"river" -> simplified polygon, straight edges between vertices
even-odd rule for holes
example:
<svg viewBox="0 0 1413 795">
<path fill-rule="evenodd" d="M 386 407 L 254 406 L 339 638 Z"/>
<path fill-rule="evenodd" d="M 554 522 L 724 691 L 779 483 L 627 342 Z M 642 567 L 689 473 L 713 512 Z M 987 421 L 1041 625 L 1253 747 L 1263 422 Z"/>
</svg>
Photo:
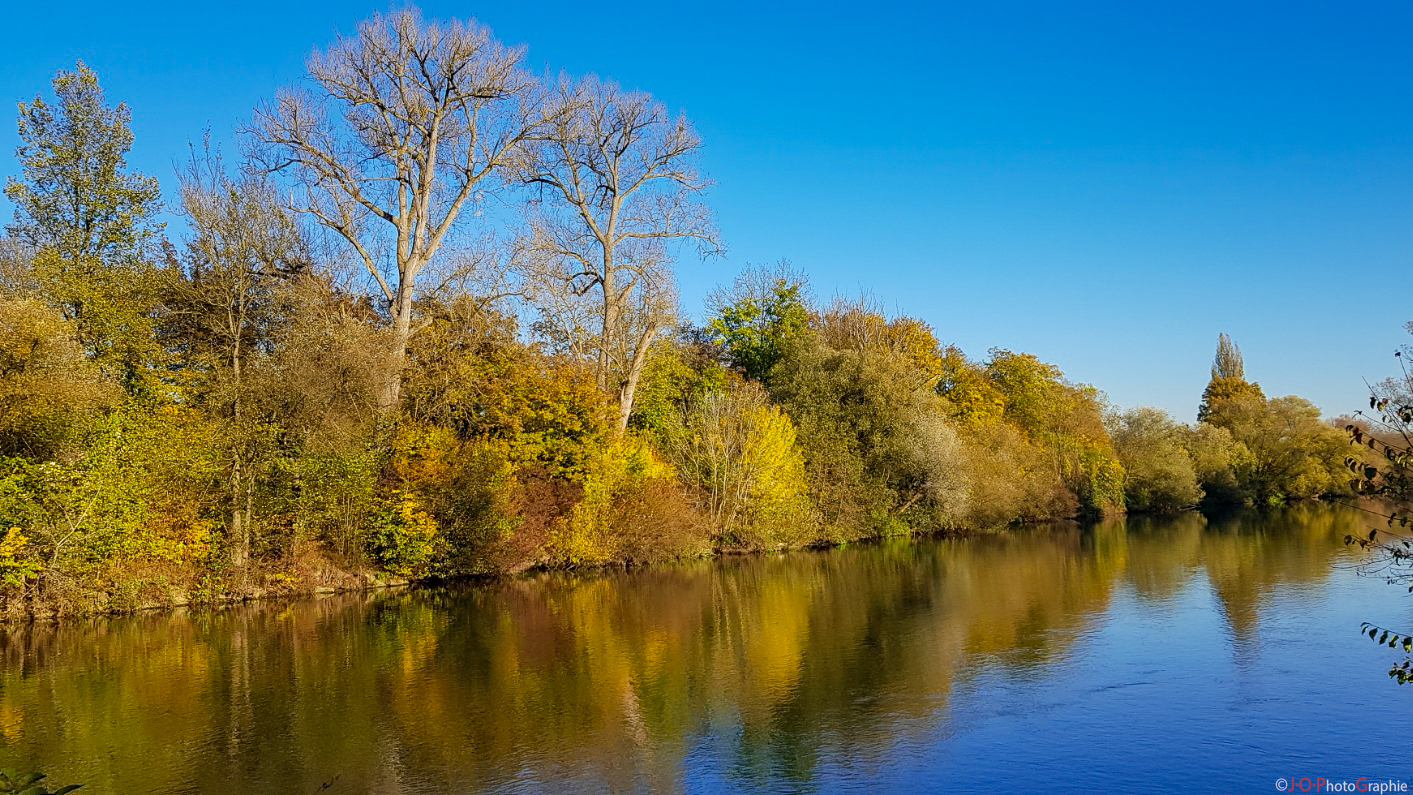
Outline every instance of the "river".
<svg viewBox="0 0 1413 795">
<path fill-rule="evenodd" d="M 623 571 L 542 574 L 493 583 L 13 627 L 0 632 L 0 766 L 46 770 L 49 784 L 84 783 L 83 795 L 148 793 L 815 792 L 1277 792 L 1277 781 L 1413 782 L 1404 747 L 1413 686 L 1398 687 L 1385 673 L 1403 655 L 1358 635 L 1360 621 L 1413 629 L 1413 602 L 1404 588 L 1356 572 L 1358 553 L 1341 542 L 1378 521 L 1351 509 L 1310 506 L 1271 512 L 1038 528 L 968 539 L 893 540 L 832 550 L 733 558 Z"/>
</svg>

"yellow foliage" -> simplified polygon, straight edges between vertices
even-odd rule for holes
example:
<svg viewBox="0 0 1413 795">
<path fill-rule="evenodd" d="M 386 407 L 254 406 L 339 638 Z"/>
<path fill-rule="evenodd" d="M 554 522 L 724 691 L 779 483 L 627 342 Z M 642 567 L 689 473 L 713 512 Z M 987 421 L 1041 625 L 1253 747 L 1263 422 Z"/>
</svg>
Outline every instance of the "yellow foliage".
<svg viewBox="0 0 1413 795">
<path fill-rule="evenodd" d="M 19 527 L 10 527 L 0 542 L 0 580 L 7 584 L 17 586 L 23 584 L 25 580 L 36 577 L 42 566 L 36 561 L 21 560 L 19 556 L 28 543 L 28 538 L 23 535 Z"/>
<path fill-rule="evenodd" d="M 700 503 L 715 527 L 716 534 L 725 544 L 769 547 L 807 541 L 817 524 L 807 493 L 804 457 L 797 443 L 795 424 L 779 407 L 770 404 L 763 391 L 751 384 L 738 384 L 729 389 L 701 396 L 682 416 L 676 429 L 664 440 L 666 451 L 676 465 L 684 482 L 697 489 Z"/>
<path fill-rule="evenodd" d="M 920 320 L 905 316 L 889 319 L 867 300 L 847 301 L 840 299 L 832 307 L 814 317 L 814 326 L 829 346 L 839 350 L 868 351 L 896 356 L 906 361 L 917 379 L 916 388 L 934 389 L 948 373 L 948 362 L 931 326 Z"/>
<path fill-rule="evenodd" d="M 400 430 L 393 449 L 392 465 L 395 472 L 404 481 L 421 486 L 435 488 L 444 484 L 451 473 L 460 446 L 459 441 L 451 430 L 442 427 L 409 425 Z"/>
<path fill-rule="evenodd" d="M 19 453 L 44 457 L 59 453 L 73 434 L 75 420 L 109 403 L 111 389 L 100 380 L 97 369 L 85 357 L 73 324 L 65 320 L 59 312 L 35 301 L 0 299 L 0 455 Z"/>
<path fill-rule="evenodd" d="M 645 440 L 631 433 L 613 439 L 587 456 L 582 499 L 574 508 L 567 520 L 561 523 L 552 534 L 549 551 L 552 561 L 574 565 L 592 565 L 604 563 L 614 559 L 616 551 L 613 536 L 613 508 L 615 501 L 652 483 L 670 484 L 675 482 L 675 470 L 659 458 Z"/>
<path fill-rule="evenodd" d="M 403 576 L 413 576 L 424 573 L 440 549 L 442 539 L 437 522 L 422 506 L 415 494 L 407 491 L 399 491 L 391 510 L 385 511 L 376 526 L 372 545 L 375 556 L 388 571 Z"/>
<path fill-rule="evenodd" d="M 742 467 L 749 479 L 748 486 L 749 504 L 745 512 L 746 523 L 758 540 L 768 543 L 795 543 L 805 540 L 804 535 L 814 528 L 815 522 L 807 494 L 804 456 L 797 444 L 796 429 L 789 417 L 777 406 L 757 405 L 747 410 L 747 419 L 750 429 L 746 442 Z"/>
<path fill-rule="evenodd" d="M 976 427 L 991 427 L 1000 422 L 1005 414 L 1007 403 L 1006 396 L 988 376 L 984 368 L 968 359 L 957 346 L 948 346 L 941 359 L 942 375 L 938 383 L 937 390 L 951 405 L 954 417 L 967 426 Z"/>
</svg>

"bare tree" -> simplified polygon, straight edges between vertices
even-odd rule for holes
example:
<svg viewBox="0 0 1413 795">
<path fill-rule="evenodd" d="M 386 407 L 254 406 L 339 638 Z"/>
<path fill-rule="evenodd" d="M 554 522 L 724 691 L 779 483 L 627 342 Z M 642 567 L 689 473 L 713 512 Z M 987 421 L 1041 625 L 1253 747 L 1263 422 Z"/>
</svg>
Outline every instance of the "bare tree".
<svg viewBox="0 0 1413 795">
<path fill-rule="evenodd" d="M 468 204 L 482 201 L 507 159 L 546 124 L 538 82 L 522 68 L 523 48 L 507 48 L 476 22 L 426 23 L 414 9 L 375 17 L 359 25 L 357 34 L 310 58 L 307 69 L 317 91 L 288 90 L 257 110 L 250 131 L 260 144 L 260 157 L 268 171 L 290 173 L 296 187 L 295 207 L 348 241 L 386 299 L 391 329 L 391 345 L 379 397 L 380 414 L 393 412 L 399 401 L 408 340 L 416 330 L 413 315 L 418 278 L 436 258 Z"/>
<path fill-rule="evenodd" d="M 573 316 L 564 309 L 565 298 L 587 298 L 593 302 L 594 339 L 582 339 L 582 323 L 561 324 L 558 330 L 569 338 L 565 346 L 593 360 L 600 387 L 618 400 L 620 433 L 626 428 L 638 382 L 652 341 L 671 324 L 675 301 L 669 244 L 675 240 L 694 240 L 703 254 L 718 252 L 717 233 L 709 209 L 697 199 L 709 183 L 695 167 L 702 143 L 684 116 L 672 117 L 663 105 L 646 95 L 591 77 L 578 82 L 560 80 L 553 102 L 557 111 L 544 138 L 528 148 L 519 163 L 521 181 L 540 190 L 533 201 L 525 258 L 535 284 L 554 300 L 540 300 L 552 309 L 546 320 Z"/>
</svg>

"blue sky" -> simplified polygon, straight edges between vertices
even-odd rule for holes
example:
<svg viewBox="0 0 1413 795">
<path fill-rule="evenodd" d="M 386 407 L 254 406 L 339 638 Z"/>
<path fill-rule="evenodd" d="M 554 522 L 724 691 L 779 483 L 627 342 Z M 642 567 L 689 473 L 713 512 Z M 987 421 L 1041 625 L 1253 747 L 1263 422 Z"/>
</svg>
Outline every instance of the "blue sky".
<svg viewBox="0 0 1413 795">
<path fill-rule="evenodd" d="M 705 158 L 728 257 L 680 266 L 684 308 L 699 318 L 702 296 L 746 265 L 787 259 L 810 274 L 819 295 L 867 290 L 888 309 L 922 318 L 977 358 L 993 345 L 1032 352 L 1106 391 L 1119 406 L 1153 405 L 1192 420 L 1219 332 L 1231 333 L 1246 355 L 1247 373 L 1273 395 L 1302 394 L 1333 416 L 1366 401 L 1364 382 L 1393 374 L 1393 348 L 1412 340 L 1401 327 L 1413 317 L 1413 71 L 1413 5 L 1403 2 L 1327 3 L 659 3 L 594 4 L 425 2 L 428 17 L 478 17 L 508 43 L 526 44 L 535 67 L 596 73 L 653 93 L 694 120 L 707 142 Z M 174 164 L 208 125 L 220 140 L 261 100 L 300 77 L 306 54 L 386 4 L 253 2 L 242 4 L 12 4 L 4 11 L 10 34 L 0 55 L 0 99 L 13 103 L 46 91 L 54 72 L 81 58 L 99 73 L 111 100 L 129 102 L 134 116 L 134 168 L 159 177 L 172 197 Z M 0 122 L 0 173 L 16 174 L 13 115 Z"/>
</svg>

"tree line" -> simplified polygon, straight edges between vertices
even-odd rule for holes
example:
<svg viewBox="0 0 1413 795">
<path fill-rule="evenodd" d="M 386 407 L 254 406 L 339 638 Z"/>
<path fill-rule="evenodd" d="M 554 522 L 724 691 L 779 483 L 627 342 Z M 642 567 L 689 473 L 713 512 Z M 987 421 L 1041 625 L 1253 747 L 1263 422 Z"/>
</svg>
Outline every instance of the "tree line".
<svg viewBox="0 0 1413 795">
<path fill-rule="evenodd" d="M 915 317 L 891 316 L 865 299 L 815 300 L 806 277 L 786 264 L 751 268 L 711 296 L 704 325 L 683 322 L 672 277 L 677 257 L 720 253 L 694 127 L 650 96 L 596 77 L 538 76 L 478 23 L 436 23 L 409 11 L 375 16 L 309 59 L 307 80 L 255 109 L 233 164 L 206 140 L 177 174 L 185 234 L 174 243 L 157 219 L 163 207 L 159 183 L 126 167 L 133 140 L 127 106 L 109 104 L 95 74 L 82 64 L 55 77 L 52 97 L 19 104 L 20 171 L 5 188 L 17 211 L 0 244 L 0 589 L 8 613 L 86 612 L 433 577 L 497 574 L 535 567 L 647 562 L 733 550 L 763 550 L 1118 512 L 1179 510 L 1203 503 L 1267 503 L 1348 492 L 1347 438 L 1301 398 L 1268 398 L 1245 377 L 1239 350 L 1223 335 L 1197 425 L 1185 427 L 1155 409 L 1116 412 L 1100 392 L 1031 355 L 996 349 L 975 361 Z"/>
</svg>

